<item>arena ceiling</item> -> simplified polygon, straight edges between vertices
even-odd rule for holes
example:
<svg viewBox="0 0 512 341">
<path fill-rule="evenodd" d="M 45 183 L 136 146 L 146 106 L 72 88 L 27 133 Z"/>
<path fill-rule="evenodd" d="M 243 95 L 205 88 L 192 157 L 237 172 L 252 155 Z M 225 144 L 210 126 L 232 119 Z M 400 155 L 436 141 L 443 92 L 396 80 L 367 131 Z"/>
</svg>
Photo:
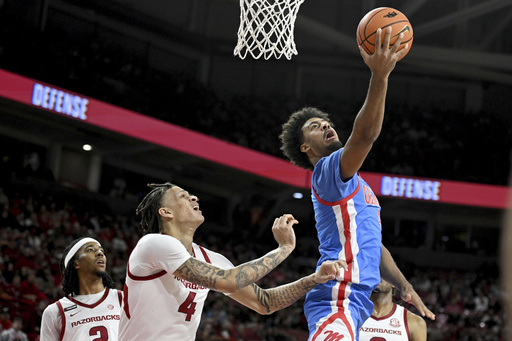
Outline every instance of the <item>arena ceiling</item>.
<svg viewBox="0 0 512 341">
<path fill-rule="evenodd" d="M 395 8 L 407 15 L 414 29 L 414 42 L 410 54 L 401 62 L 408 65 L 411 73 L 453 77 L 459 79 L 473 80 L 512 85 L 512 39 L 509 34 L 512 30 L 512 0 L 392 0 L 386 1 L 374 0 L 352 1 L 328 0 L 306 0 L 300 7 L 295 29 L 295 40 L 299 54 L 293 57 L 293 61 L 324 64 L 334 63 L 341 58 L 347 60 L 358 58 L 358 67 L 362 67 L 355 41 L 355 31 L 360 19 L 373 8 L 385 6 Z M 240 9 L 238 0 L 177 0 L 173 1 L 157 0 L 144 1 L 130 0 L 92 0 L 85 2 L 77 0 L 49 0 L 48 5 L 70 10 L 74 7 L 107 17 L 121 24 L 129 24 L 161 35 L 170 41 L 178 42 L 186 46 L 181 52 L 190 56 L 213 53 L 231 54 L 236 44 L 236 36 L 240 20 Z"/>
</svg>

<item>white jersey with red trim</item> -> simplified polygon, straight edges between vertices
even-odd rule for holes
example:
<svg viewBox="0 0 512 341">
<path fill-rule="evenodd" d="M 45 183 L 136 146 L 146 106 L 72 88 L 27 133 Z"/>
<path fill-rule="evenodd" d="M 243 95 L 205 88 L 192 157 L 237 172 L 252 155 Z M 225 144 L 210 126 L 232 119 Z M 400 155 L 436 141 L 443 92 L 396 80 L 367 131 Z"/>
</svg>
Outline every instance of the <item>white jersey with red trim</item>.
<svg viewBox="0 0 512 341">
<path fill-rule="evenodd" d="M 175 340 L 186 341 L 195 339 L 203 308 L 209 289 L 182 279 L 172 274 L 191 257 L 182 243 L 172 236 L 157 234 L 147 234 L 140 239 L 129 258 L 124 291 L 124 306 L 121 316 L 119 335 L 120 340 Z M 215 252 L 203 248 L 193 243 L 194 257 L 200 260 L 225 269 L 233 268 L 233 264 L 223 256 Z"/>
<path fill-rule="evenodd" d="M 380 318 L 374 317 L 373 315 L 368 318 L 361 328 L 359 335 L 359 341 L 408 341 L 410 338 L 407 320 L 407 310 L 400 305 L 394 304 L 392 311 L 387 315 Z"/>
<path fill-rule="evenodd" d="M 77 340 L 90 341 L 105 340 L 114 341 L 118 340 L 118 330 L 119 326 L 122 301 L 122 291 L 107 288 L 101 293 L 90 295 L 80 295 L 73 297 L 64 297 L 47 307 L 43 313 L 41 329 L 41 341 L 52 341 L 59 340 L 66 341 Z"/>
</svg>

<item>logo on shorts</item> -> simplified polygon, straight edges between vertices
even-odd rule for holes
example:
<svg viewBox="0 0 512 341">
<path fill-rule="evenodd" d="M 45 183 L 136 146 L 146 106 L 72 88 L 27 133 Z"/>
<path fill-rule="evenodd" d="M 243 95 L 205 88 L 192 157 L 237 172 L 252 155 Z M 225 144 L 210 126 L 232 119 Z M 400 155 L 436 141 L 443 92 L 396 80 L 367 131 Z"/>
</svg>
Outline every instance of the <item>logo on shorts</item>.
<svg viewBox="0 0 512 341">
<path fill-rule="evenodd" d="M 390 325 L 393 327 L 397 328 L 401 326 L 400 323 L 400 321 L 396 318 L 392 318 L 390 321 Z"/>
<path fill-rule="evenodd" d="M 324 340 L 325 341 L 336 341 L 340 340 L 344 338 L 344 335 L 342 335 L 336 332 L 331 331 L 327 331 L 323 333 L 328 335 L 326 337 Z"/>
</svg>

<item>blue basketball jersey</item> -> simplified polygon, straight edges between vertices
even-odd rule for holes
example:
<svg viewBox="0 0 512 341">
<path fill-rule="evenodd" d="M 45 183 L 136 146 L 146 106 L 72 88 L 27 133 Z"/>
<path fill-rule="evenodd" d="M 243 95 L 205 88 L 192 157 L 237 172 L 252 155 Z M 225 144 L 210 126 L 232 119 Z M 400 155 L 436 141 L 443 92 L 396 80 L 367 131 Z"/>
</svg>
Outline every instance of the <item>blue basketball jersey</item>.
<svg viewBox="0 0 512 341">
<path fill-rule="evenodd" d="M 379 268 L 382 249 L 382 241 L 379 202 L 368 184 L 357 174 L 343 183 L 340 176 L 340 158 L 343 148 L 323 158 L 316 164 L 312 177 L 312 199 L 315 213 L 316 225 L 319 241 L 320 258 L 317 267 L 326 260 L 345 260 L 350 270 L 342 272 L 340 278 L 319 285 L 307 294 L 305 304 L 305 311 L 310 331 L 310 340 L 335 339 L 333 325 L 342 324 L 346 334 L 356 341 L 360 327 L 373 311 L 373 304 L 369 299 L 370 293 L 380 282 L 380 272 Z"/>
</svg>

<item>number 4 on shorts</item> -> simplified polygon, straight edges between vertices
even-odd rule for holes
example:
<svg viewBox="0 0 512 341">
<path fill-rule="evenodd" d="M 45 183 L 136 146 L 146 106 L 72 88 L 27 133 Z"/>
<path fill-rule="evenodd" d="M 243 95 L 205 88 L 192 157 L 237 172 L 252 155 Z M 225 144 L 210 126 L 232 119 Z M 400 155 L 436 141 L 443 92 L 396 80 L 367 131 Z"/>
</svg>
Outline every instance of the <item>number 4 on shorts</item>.
<svg viewBox="0 0 512 341">
<path fill-rule="evenodd" d="M 190 321 L 195 311 L 196 302 L 192 301 L 195 299 L 196 293 L 192 292 L 190 292 L 187 298 L 180 306 L 178 310 L 180 312 L 186 314 L 186 321 Z"/>
</svg>

